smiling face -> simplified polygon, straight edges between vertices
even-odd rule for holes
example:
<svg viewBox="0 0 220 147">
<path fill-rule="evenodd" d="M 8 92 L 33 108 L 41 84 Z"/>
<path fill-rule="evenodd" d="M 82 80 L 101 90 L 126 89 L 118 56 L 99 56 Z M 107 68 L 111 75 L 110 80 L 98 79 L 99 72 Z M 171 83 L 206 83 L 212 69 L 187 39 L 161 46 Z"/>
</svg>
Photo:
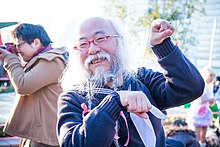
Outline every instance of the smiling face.
<svg viewBox="0 0 220 147">
<path fill-rule="evenodd" d="M 23 60 L 23 61 L 27 62 L 31 60 L 37 49 L 37 48 L 34 42 L 30 44 L 25 41 L 21 39 L 17 39 L 16 43 L 17 45 L 16 50 L 19 55 Z"/>
<path fill-rule="evenodd" d="M 83 65 L 86 70 L 90 75 L 92 77 L 99 77 L 103 75 L 109 74 L 113 74 L 113 75 L 117 74 L 118 71 L 120 66 L 119 65 L 121 62 L 118 53 L 118 41 L 121 39 L 118 37 L 108 37 L 106 41 L 102 43 L 98 44 L 94 43 L 94 39 L 96 38 L 100 38 L 100 36 L 106 36 L 117 35 L 112 26 L 110 22 L 104 19 L 100 18 L 92 18 L 85 21 L 84 22 L 80 27 L 79 32 L 79 42 L 89 42 L 89 46 L 88 49 L 86 49 L 79 51 L 80 53 L 80 61 Z"/>
</svg>

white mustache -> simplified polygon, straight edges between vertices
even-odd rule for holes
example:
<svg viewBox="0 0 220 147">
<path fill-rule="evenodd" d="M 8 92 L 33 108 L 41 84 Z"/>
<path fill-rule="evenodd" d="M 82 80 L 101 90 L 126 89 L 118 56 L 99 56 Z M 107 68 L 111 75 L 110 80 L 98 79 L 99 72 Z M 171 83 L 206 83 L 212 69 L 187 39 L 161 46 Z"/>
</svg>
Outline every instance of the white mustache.
<svg viewBox="0 0 220 147">
<path fill-rule="evenodd" d="M 91 62 L 93 60 L 97 58 L 99 59 L 102 58 L 106 58 L 110 63 L 110 55 L 108 53 L 104 52 L 100 53 L 98 53 L 94 55 L 91 55 L 86 58 L 84 62 L 84 66 L 85 66 L 87 70 L 89 66 L 89 65 Z"/>
</svg>

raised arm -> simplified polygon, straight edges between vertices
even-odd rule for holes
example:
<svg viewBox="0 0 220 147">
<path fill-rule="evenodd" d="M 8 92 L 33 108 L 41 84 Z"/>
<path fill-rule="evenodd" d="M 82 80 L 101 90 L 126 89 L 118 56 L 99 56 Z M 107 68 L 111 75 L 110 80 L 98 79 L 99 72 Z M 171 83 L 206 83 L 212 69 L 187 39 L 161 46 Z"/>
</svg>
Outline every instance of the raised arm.
<svg viewBox="0 0 220 147">
<path fill-rule="evenodd" d="M 152 23 L 151 36 L 150 42 L 153 47 L 152 48 L 153 51 L 158 58 L 158 62 L 164 70 L 163 75 L 162 73 L 152 72 L 152 70 L 147 70 L 144 68 L 140 69 L 138 75 L 142 82 L 148 87 L 150 91 L 152 96 L 157 104 L 159 108 L 164 109 L 182 105 L 189 102 L 194 100 L 200 96 L 203 92 L 204 86 L 204 82 L 202 77 L 197 69 L 190 61 L 181 51 L 178 47 L 173 44 L 169 36 L 173 34 L 174 30 L 172 24 L 165 20 L 157 20 Z"/>
</svg>

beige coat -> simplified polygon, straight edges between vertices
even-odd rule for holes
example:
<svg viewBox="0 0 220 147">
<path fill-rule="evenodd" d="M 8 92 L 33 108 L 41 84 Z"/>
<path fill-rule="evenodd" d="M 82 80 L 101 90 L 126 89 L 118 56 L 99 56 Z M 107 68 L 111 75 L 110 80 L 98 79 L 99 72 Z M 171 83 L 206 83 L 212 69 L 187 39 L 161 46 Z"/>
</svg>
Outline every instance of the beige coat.
<svg viewBox="0 0 220 147">
<path fill-rule="evenodd" d="M 62 91 L 61 87 L 58 84 L 58 80 L 64 69 L 65 68 L 67 59 L 64 55 L 66 52 L 65 48 L 61 48 L 57 49 L 54 49 L 47 52 L 39 55 L 35 57 L 23 68 L 17 55 L 8 55 L 4 60 L 4 66 L 8 73 L 16 92 L 16 98 L 13 106 L 8 120 L 4 129 L 5 132 L 12 135 L 30 139 L 39 142 L 49 145 L 58 145 L 58 142 L 56 134 L 57 110 L 57 100 L 59 95 Z"/>
</svg>

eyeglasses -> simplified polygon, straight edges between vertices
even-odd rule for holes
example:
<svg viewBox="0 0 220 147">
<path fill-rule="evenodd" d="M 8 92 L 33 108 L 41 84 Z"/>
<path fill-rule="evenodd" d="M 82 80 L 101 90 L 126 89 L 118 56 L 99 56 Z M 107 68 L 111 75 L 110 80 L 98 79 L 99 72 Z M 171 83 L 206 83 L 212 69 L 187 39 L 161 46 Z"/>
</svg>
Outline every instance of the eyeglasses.
<svg viewBox="0 0 220 147">
<path fill-rule="evenodd" d="M 24 41 L 25 42 L 19 43 L 21 44 L 16 44 L 15 46 L 16 48 L 20 48 L 23 44 L 28 43 Z"/>
<path fill-rule="evenodd" d="M 95 44 L 96 45 L 100 45 L 104 43 L 108 40 L 109 37 L 121 37 L 123 36 L 115 35 L 98 35 L 94 37 L 93 40 L 89 41 L 90 40 L 80 40 L 76 46 L 73 48 L 76 50 L 81 50 L 81 51 L 85 50 L 89 48 L 91 43 Z"/>
</svg>

